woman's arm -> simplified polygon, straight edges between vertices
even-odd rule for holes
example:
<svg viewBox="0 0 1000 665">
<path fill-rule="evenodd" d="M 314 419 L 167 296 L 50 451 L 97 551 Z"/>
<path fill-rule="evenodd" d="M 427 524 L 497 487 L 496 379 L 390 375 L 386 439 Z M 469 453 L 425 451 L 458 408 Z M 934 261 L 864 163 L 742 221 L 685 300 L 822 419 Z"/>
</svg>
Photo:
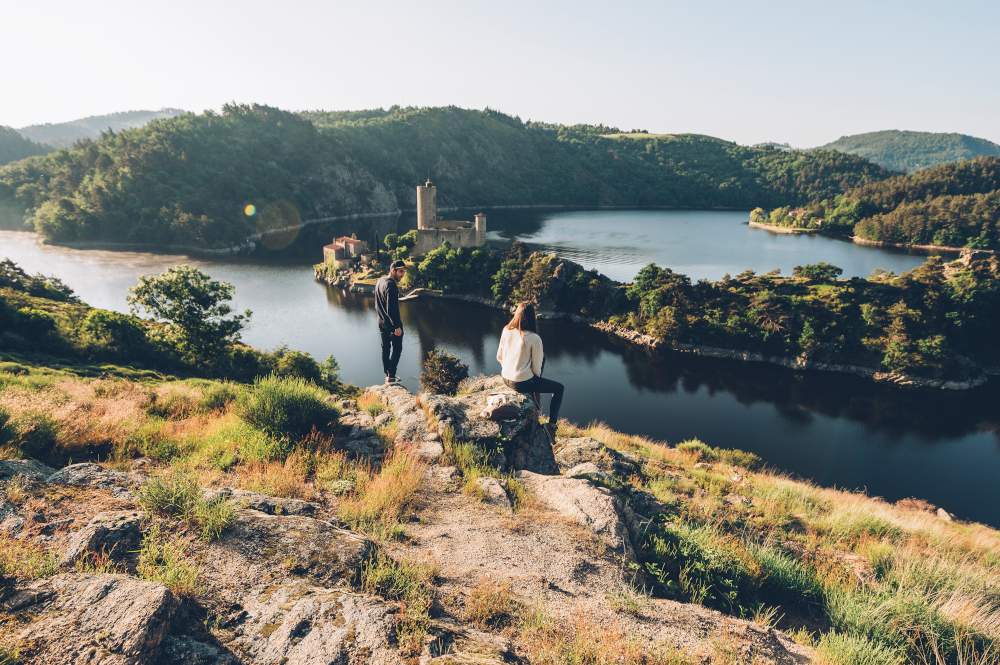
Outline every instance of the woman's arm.
<svg viewBox="0 0 1000 665">
<path fill-rule="evenodd" d="M 536 376 L 541 376 L 544 359 L 543 347 L 541 338 L 536 333 L 531 340 L 531 365 L 532 373 Z"/>
</svg>

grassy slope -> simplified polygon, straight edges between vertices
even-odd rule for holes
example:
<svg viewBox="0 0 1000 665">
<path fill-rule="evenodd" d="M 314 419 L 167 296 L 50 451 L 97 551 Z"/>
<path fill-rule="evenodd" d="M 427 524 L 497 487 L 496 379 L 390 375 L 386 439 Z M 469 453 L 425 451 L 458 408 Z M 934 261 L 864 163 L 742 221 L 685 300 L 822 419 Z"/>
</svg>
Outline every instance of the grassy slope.
<svg viewBox="0 0 1000 665">
<path fill-rule="evenodd" d="M 978 156 L 1000 156 L 1000 146 L 988 140 L 955 133 L 937 133 L 890 130 L 842 137 L 820 148 L 824 150 L 835 150 L 861 156 L 894 171 L 908 172 L 933 167 L 939 164 L 974 158 Z"/>
<path fill-rule="evenodd" d="M 669 508 L 665 525 L 679 540 L 681 549 L 661 560 L 690 571 L 675 593 L 728 611 L 774 621 L 804 643 L 815 645 L 827 663 L 899 663 L 930 654 L 932 641 L 953 658 L 959 646 L 982 653 L 1000 641 L 1000 537 L 991 527 L 941 520 L 922 501 L 906 499 L 895 506 L 865 495 L 823 488 L 757 466 L 753 456 L 691 442 L 672 448 L 664 443 L 618 433 L 598 424 L 581 427 L 562 421 L 559 437 L 591 436 L 613 448 L 649 457 L 641 475 L 622 480 L 651 492 Z M 248 387 L 205 381 L 142 381 L 76 378 L 48 369 L 37 368 L 15 375 L 0 370 L 0 404 L 18 417 L 30 412 L 43 413 L 54 421 L 58 453 L 78 461 L 97 457 L 110 468 L 126 469 L 135 456 L 154 459 L 153 481 L 143 496 L 149 510 L 190 523 L 210 539 L 231 517 L 198 506 L 192 489 L 190 511 L 158 503 L 157 497 L 183 485 L 240 487 L 276 496 L 316 500 L 335 491 L 338 517 L 379 540 L 402 537 L 415 505 L 421 477 L 420 463 L 392 441 L 396 432 L 392 419 L 379 428 L 389 455 L 377 468 L 347 458 L 324 437 L 308 437 L 290 448 L 248 423 L 241 399 Z M 416 575 L 407 592 L 412 611 L 424 612 L 432 596 L 432 576 Z M 369 574 L 404 576 L 410 563 L 378 559 Z M 502 475 L 474 456 L 456 462 L 476 475 Z M 378 398 L 367 394 L 357 407 L 374 416 L 386 410 Z M 514 635 L 530 636 L 533 608 L 513 624 Z M 20 549 L 0 545 L 0 564 L 14 566 L 3 558 L 24 555 Z M 573 653 L 574 644 L 560 639 L 544 647 Z M 41 566 L 19 575 L 48 576 L 55 568 Z M 406 619 L 416 631 L 427 618 L 418 612 Z M 720 602 L 726 589 L 737 589 L 730 601 Z M 377 593 L 380 587 L 373 577 L 364 583 Z M 733 494 L 749 499 L 748 503 L 727 501 Z M 648 557 L 656 546 L 652 540 L 643 547 Z M 179 593 L 197 593 L 195 581 Z"/>
</svg>

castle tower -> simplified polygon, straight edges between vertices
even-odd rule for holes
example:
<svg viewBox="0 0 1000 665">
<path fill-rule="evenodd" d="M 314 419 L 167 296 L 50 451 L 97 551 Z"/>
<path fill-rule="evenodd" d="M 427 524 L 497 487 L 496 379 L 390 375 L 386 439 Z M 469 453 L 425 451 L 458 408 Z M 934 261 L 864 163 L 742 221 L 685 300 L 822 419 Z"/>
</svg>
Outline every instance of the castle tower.
<svg viewBox="0 0 1000 665">
<path fill-rule="evenodd" d="M 475 215 L 475 237 L 476 246 L 481 246 L 485 244 L 486 240 L 486 214 L 480 213 Z"/>
<path fill-rule="evenodd" d="M 436 188 L 428 178 L 425 186 L 417 186 L 417 199 L 418 229 L 427 229 L 433 227 L 433 223 L 436 219 L 437 215 L 436 194 Z"/>
</svg>

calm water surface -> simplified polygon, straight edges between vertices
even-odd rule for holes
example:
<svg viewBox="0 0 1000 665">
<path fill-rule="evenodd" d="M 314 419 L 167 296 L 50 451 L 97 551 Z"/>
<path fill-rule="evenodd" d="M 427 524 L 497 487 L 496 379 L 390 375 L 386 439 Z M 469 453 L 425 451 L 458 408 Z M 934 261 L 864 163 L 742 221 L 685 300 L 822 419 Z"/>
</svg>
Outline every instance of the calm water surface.
<svg viewBox="0 0 1000 665">
<path fill-rule="evenodd" d="M 585 326 L 546 321 L 540 324 L 547 355 L 546 375 L 567 384 L 563 415 L 579 424 L 601 419 L 616 429 L 674 442 L 696 437 L 713 446 L 736 447 L 755 452 L 771 464 L 825 485 L 863 489 L 892 501 L 916 495 L 966 518 L 1000 525 L 1000 388 L 997 381 L 959 395 L 885 388 L 856 377 L 817 372 L 795 372 L 763 364 L 745 364 L 671 354 L 655 354 Z M 125 311 L 124 293 L 137 278 L 186 261 L 236 286 L 236 308 L 255 311 L 244 341 L 262 349 L 284 344 L 310 352 L 314 357 L 337 356 L 344 379 L 363 386 L 382 381 L 372 300 L 315 282 L 308 266 L 319 258 L 318 245 L 334 234 L 350 233 L 352 228 L 344 224 L 323 228 L 307 227 L 288 248 L 262 250 L 259 258 L 204 260 L 164 254 L 75 250 L 38 245 L 31 234 L 0 231 L 0 256 L 8 256 L 28 270 L 60 276 L 93 306 Z M 747 213 L 634 211 L 548 213 L 503 211 L 490 214 L 492 237 L 499 243 L 519 238 L 537 248 L 554 251 L 623 281 L 651 261 L 695 277 L 717 278 L 751 268 L 761 272 L 824 260 L 845 268 L 845 275 L 868 275 L 876 266 L 899 273 L 922 262 L 924 256 L 888 253 L 826 238 L 778 235 L 741 225 Z M 406 333 L 400 372 L 411 391 L 418 388 L 420 354 L 436 346 L 460 356 L 473 373 L 499 371 L 495 355 L 504 316 L 494 310 L 443 301 L 415 301 L 401 304 Z M 363 239 L 368 234 L 404 231 L 414 223 L 404 216 L 353 227 Z"/>
</svg>

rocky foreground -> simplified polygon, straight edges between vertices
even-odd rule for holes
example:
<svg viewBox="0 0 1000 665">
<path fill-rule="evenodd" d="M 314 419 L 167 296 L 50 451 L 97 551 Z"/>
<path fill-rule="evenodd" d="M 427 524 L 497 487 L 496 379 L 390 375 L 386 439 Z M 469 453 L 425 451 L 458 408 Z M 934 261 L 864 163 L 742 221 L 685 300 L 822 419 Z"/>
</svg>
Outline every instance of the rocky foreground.
<svg viewBox="0 0 1000 665">
<path fill-rule="evenodd" d="M 2 538 L 30 553 L 56 552 L 47 562 L 53 574 L 28 583 L 7 582 L 0 608 L 7 616 L 8 638 L 20 641 L 23 663 L 145 665 L 388 663 L 507 663 L 549 660 L 527 647 L 511 620 L 486 627 L 469 618 L 471 591 L 490 579 L 509 591 L 513 608 L 542 607 L 559 622 L 591 630 L 603 640 L 618 636 L 640 651 L 669 651 L 673 662 L 809 663 L 811 650 L 776 630 L 693 605 L 641 596 L 624 612 L 619 598 L 634 577 L 635 542 L 662 506 L 649 492 L 613 493 L 605 486 L 654 464 L 665 474 L 675 473 L 663 463 L 616 451 L 591 438 L 560 439 L 553 448 L 540 426 L 534 403 L 512 392 L 509 397 L 521 404 L 520 417 L 500 424 L 479 417 L 488 393 L 506 390 L 486 380 L 462 397 L 414 395 L 399 385 L 369 388 L 387 407 L 377 418 L 345 401 L 337 444 L 352 455 L 377 462 L 386 452 L 375 430 L 392 418 L 398 425 L 394 445 L 414 448 L 425 463 L 417 513 L 401 539 L 376 542 L 336 520 L 337 493 L 324 491 L 316 502 L 267 496 L 224 486 L 207 491 L 236 507 L 236 520 L 216 541 L 204 542 L 175 524 L 142 513 L 136 492 L 158 469 L 141 459 L 127 472 L 113 471 L 89 462 L 55 470 L 31 459 L 0 462 L 0 480 L 22 477 L 23 501 L 4 500 L 0 508 Z M 366 563 L 383 556 L 427 563 L 433 569 L 435 591 L 422 644 L 403 648 L 403 603 L 360 592 L 357 579 Z M 144 581 L 136 577 L 137 549 L 150 529 L 173 529 L 200 569 L 199 593 L 178 598 L 165 583 Z M 476 479 L 477 492 L 463 491 L 462 471 L 445 463 L 445 438 L 483 448 L 501 443 L 493 462 L 510 475 Z M 109 572 L 79 562 L 103 561 Z"/>
</svg>

